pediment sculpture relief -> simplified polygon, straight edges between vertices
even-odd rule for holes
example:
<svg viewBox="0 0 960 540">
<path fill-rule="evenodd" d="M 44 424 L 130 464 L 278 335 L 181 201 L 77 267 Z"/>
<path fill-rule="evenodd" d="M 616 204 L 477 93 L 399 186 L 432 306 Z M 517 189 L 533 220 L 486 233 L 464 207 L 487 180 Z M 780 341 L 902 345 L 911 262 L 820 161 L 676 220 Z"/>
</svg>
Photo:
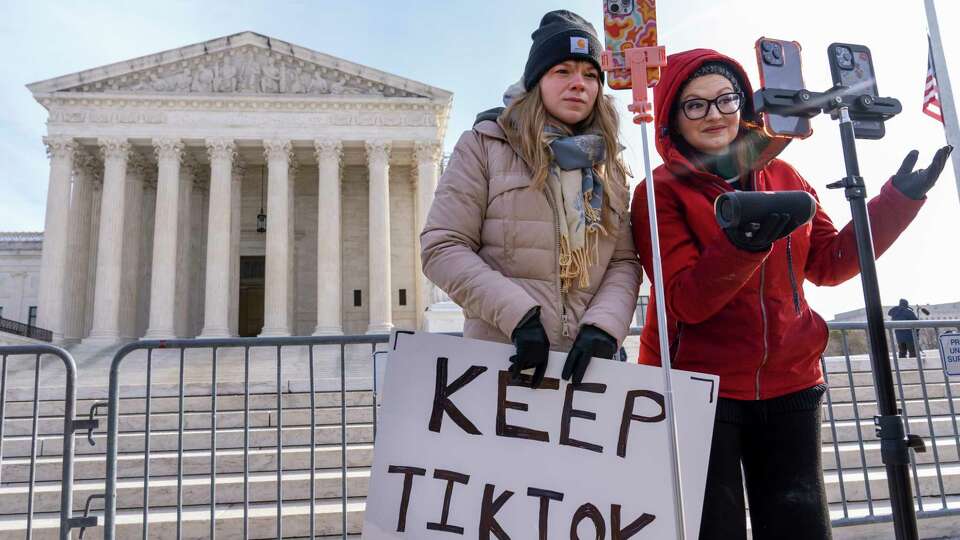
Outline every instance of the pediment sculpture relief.
<svg viewBox="0 0 960 540">
<path fill-rule="evenodd" d="M 311 95 L 368 95 L 392 97 L 418 97 L 419 95 L 381 83 L 365 79 L 299 59 L 253 47 L 244 48 L 210 55 L 199 61 L 179 62 L 72 88 L 67 91 L 102 92 L 188 93 L 211 94 L 219 93 Z"/>
</svg>

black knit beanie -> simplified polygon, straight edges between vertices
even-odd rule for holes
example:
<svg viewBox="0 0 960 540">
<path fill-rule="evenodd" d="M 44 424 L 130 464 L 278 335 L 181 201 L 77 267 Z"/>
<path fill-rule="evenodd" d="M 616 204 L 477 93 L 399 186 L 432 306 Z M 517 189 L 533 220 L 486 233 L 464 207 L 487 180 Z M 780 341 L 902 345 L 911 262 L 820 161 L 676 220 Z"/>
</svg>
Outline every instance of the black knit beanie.
<svg viewBox="0 0 960 540">
<path fill-rule="evenodd" d="M 592 62 L 599 72 L 600 85 L 604 83 L 604 74 L 600 64 L 602 47 L 593 25 L 575 13 L 565 10 L 557 10 L 546 13 L 541 20 L 540 25 L 532 34 L 533 41 L 523 75 L 524 87 L 528 90 L 534 88 L 546 71 L 558 63 L 572 59 Z"/>
<path fill-rule="evenodd" d="M 679 88 L 678 92 L 674 95 L 680 96 L 687 85 L 694 79 L 702 76 L 714 74 L 722 76 L 729 80 L 733 88 L 734 92 L 742 92 L 743 85 L 741 82 L 740 77 L 732 67 L 725 62 L 717 61 L 710 61 L 704 63 L 687 78 Z"/>
</svg>

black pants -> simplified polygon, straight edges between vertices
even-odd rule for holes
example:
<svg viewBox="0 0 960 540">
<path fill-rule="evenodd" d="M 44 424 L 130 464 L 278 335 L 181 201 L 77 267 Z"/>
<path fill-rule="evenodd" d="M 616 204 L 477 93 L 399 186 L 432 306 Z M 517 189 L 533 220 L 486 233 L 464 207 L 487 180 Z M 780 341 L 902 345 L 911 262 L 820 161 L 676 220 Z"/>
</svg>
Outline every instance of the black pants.
<svg viewBox="0 0 960 540">
<path fill-rule="evenodd" d="M 718 418 L 715 423 L 699 540 L 746 540 L 746 524 L 743 487 L 745 481 L 749 504 L 753 540 L 831 540 L 830 522 L 821 470 L 820 407 L 778 407 L 774 400 L 747 402 L 721 399 L 718 405 Z M 815 397 L 818 403 L 822 391 Z M 725 415 L 723 409 L 734 413 Z"/>
<path fill-rule="evenodd" d="M 917 357 L 914 341 L 912 338 L 908 340 L 898 341 L 899 356 L 900 358 L 911 357 Z"/>
</svg>

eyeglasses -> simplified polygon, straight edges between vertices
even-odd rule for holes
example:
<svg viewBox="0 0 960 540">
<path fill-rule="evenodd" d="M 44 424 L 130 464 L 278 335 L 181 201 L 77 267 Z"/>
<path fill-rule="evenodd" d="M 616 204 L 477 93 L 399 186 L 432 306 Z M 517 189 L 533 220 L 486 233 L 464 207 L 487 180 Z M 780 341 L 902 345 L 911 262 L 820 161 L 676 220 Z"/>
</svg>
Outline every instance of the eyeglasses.
<svg viewBox="0 0 960 540">
<path fill-rule="evenodd" d="M 739 111 L 742 105 L 742 94 L 737 92 L 722 94 L 711 100 L 700 98 L 695 98 L 689 99 L 681 103 L 680 107 L 686 117 L 690 120 L 698 120 L 706 117 L 709 113 L 711 105 L 716 105 L 717 110 L 722 114 L 726 115 L 730 115 Z"/>
</svg>

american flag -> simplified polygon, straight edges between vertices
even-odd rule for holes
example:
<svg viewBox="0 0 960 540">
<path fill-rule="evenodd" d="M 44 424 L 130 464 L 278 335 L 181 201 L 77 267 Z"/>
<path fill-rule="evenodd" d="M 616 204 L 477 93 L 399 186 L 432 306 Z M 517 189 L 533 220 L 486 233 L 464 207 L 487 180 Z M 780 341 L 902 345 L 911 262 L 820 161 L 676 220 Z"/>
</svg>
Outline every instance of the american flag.
<svg viewBox="0 0 960 540">
<path fill-rule="evenodd" d="M 932 46 L 929 42 L 928 37 L 928 70 L 926 80 L 922 111 L 929 116 L 943 123 L 943 119 L 941 107 L 938 95 L 938 90 L 935 67 L 933 61 Z"/>
</svg>

